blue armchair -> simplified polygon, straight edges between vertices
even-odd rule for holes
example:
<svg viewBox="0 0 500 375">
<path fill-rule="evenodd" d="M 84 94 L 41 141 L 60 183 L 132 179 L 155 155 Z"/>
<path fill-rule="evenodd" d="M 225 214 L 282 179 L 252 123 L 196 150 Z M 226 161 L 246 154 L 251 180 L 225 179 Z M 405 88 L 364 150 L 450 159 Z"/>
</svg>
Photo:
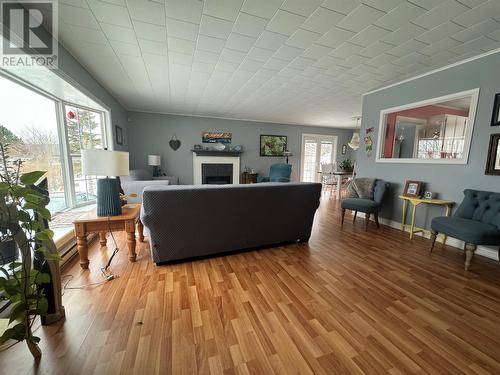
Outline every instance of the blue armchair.
<svg viewBox="0 0 500 375">
<path fill-rule="evenodd" d="M 290 179 L 292 167 L 290 164 L 280 163 L 271 165 L 269 177 L 262 176 L 258 175 L 257 182 L 290 182 Z"/>
<path fill-rule="evenodd" d="M 384 196 L 389 184 L 383 180 L 379 179 L 376 179 L 373 188 L 373 199 L 359 198 L 347 198 L 341 201 L 342 215 L 342 226 L 344 222 L 345 213 L 347 209 L 354 211 L 353 223 L 356 219 L 357 213 L 359 211 L 365 213 L 365 231 L 367 231 L 371 215 L 373 214 L 377 228 L 380 228 L 378 216 Z"/>
<path fill-rule="evenodd" d="M 437 236 L 440 233 L 456 238 L 465 242 L 464 249 L 466 258 L 465 261 L 465 270 L 469 269 L 474 253 L 478 245 L 489 245 L 500 246 L 500 193 L 467 189 L 464 192 L 464 199 L 452 217 L 437 217 L 432 220 L 431 225 L 431 241 L 432 239 L 431 252 L 433 250 Z"/>
</svg>

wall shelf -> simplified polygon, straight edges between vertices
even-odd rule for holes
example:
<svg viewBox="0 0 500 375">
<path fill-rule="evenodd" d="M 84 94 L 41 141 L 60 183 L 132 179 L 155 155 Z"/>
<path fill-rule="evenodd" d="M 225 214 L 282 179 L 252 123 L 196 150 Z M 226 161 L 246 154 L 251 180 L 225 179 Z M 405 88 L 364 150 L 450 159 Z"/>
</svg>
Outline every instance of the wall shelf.
<svg viewBox="0 0 500 375">
<path fill-rule="evenodd" d="M 192 149 L 191 151 L 197 155 L 198 156 L 239 156 L 244 152 L 242 151 L 228 151 L 208 150 L 198 150 Z"/>
</svg>

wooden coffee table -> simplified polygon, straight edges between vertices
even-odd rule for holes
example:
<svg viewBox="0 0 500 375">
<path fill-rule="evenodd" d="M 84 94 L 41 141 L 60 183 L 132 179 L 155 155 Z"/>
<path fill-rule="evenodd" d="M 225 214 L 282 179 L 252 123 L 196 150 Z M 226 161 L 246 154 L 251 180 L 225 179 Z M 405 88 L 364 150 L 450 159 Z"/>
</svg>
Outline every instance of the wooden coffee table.
<svg viewBox="0 0 500 375">
<path fill-rule="evenodd" d="M 122 214 L 117 216 L 103 217 L 98 217 L 95 210 L 91 211 L 73 222 L 75 234 L 77 239 L 77 248 L 80 259 L 80 266 L 84 269 L 88 269 L 89 264 L 87 236 L 91 233 L 99 233 L 101 247 L 105 247 L 107 242 L 106 237 L 107 232 L 112 231 L 125 231 L 127 234 L 127 243 L 129 254 L 129 259 L 132 263 L 136 261 L 136 247 L 135 230 L 136 222 L 140 242 L 144 242 L 143 226 L 139 219 L 141 204 L 128 204 L 122 208 Z"/>
</svg>

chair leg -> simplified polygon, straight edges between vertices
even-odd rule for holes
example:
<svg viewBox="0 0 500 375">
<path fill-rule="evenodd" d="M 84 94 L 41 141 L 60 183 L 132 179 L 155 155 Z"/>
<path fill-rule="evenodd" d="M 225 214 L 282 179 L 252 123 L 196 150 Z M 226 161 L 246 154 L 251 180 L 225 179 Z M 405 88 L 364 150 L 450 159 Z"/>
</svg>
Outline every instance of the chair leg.
<svg viewBox="0 0 500 375">
<path fill-rule="evenodd" d="M 365 219 L 365 231 L 368 231 L 368 227 L 370 219 L 370 215 L 371 217 L 370 213 L 367 213 Z"/>
<path fill-rule="evenodd" d="M 378 215 L 378 212 L 377 211 L 374 215 L 374 217 L 377 228 L 378 230 L 380 227 Z"/>
<path fill-rule="evenodd" d="M 477 246 L 477 245 L 469 243 L 465 243 L 464 249 L 466 257 L 465 262 L 465 270 L 468 271 L 471 263 L 471 261 L 476 250 Z"/>
<path fill-rule="evenodd" d="M 357 216 L 357 212 L 359 211 L 354 211 L 353 220 L 353 224 L 355 221 Z"/>
<path fill-rule="evenodd" d="M 346 210 L 344 207 L 342 210 L 341 223 L 342 226 L 344 223 L 345 214 Z"/>
<path fill-rule="evenodd" d="M 438 233 L 437 231 L 431 230 L 431 247 L 430 252 L 432 252 L 434 248 Z"/>
</svg>

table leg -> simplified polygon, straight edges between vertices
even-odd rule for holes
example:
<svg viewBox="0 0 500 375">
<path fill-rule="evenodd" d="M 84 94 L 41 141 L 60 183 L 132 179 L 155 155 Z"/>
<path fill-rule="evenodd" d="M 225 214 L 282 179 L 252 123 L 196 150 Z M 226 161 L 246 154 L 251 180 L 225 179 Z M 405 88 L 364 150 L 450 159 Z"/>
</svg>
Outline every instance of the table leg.
<svg viewBox="0 0 500 375">
<path fill-rule="evenodd" d="M 449 217 L 450 215 L 450 211 L 451 207 L 448 205 L 446 205 L 445 216 Z M 446 234 L 443 234 L 443 245 L 445 245 L 446 244 L 447 236 Z"/>
<path fill-rule="evenodd" d="M 401 229 L 403 232 L 405 231 L 406 215 L 407 206 L 408 202 L 407 200 L 403 200 L 402 216 L 401 225 Z"/>
<path fill-rule="evenodd" d="M 336 177 L 337 183 L 336 195 L 336 199 L 339 200 L 340 198 L 341 179 L 341 176 L 339 175 L 334 176 Z"/>
<path fill-rule="evenodd" d="M 412 239 L 414 231 L 415 218 L 416 212 L 416 204 L 413 204 L 412 213 L 411 223 L 410 232 L 410 239 Z"/>
<path fill-rule="evenodd" d="M 106 237 L 107 233 L 105 232 L 99 232 L 100 244 L 101 247 L 105 247 L 107 244 L 107 239 Z"/>
<path fill-rule="evenodd" d="M 88 269 L 89 264 L 88 253 L 88 247 L 87 240 L 86 236 L 78 236 L 77 239 L 77 250 L 79 254 L 80 261 L 80 265 L 82 269 Z"/>
<path fill-rule="evenodd" d="M 137 228 L 139 240 L 140 242 L 144 242 L 144 227 L 141 221 L 139 220 L 137 224 Z"/>
<path fill-rule="evenodd" d="M 133 231 L 127 232 L 127 243 L 129 254 L 129 259 L 132 263 L 136 261 L 136 247 L 135 230 Z"/>
</svg>

